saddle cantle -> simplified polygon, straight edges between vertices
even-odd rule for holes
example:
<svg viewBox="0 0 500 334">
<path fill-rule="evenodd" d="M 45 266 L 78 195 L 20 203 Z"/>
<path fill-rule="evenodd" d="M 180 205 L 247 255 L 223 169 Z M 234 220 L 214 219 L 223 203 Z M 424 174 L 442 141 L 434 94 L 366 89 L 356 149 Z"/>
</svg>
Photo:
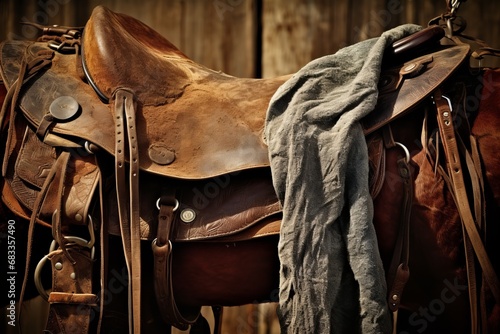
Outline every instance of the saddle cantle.
<svg viewBox="0 0 500 334">
<path fill-rule="evenodd" d="M 124 15 L 120 15 L 102 7 L 96 7 L 85 28 L 82 40 L 82 53 L 83 67 L 91 84 L 102 99 L 108 100 L 118 87 L 129 87 L 134 91 L 141 105 L 143 118 L 138 128 L 141 167 L 153 173 L 188 179 L 212 177 L 234 171 L 257 167 L 268 166 L 267 150 L 262 138 L 263 124 L 267 104 L 276 89 L 285 81 L 286 77 L 271 79 L 247 79 L 237 78 L 213 71 L 192 61 L 163 37 L 141 22 Z M 168 157 L 160 160 L 157 156 Z"/>
<path fill-rule="evenodd" d="M 142 23 L 126 15 L 114 13 L 103 7 L 96 7 L 84 29 L 81 39 L 81 54 L 53 53 L 49 64 L 24 78 L 15 112 L 10 116 L 9 141 L 4 161 L 5 184 L 2 194 L 9 207 L 21 216 L 50 226 L 62 221 L 64 225 L 98 223 L 108 232 L 123 237 L 125 252 L 137 256 L 129 242 L 153 239 L 158 265 L 155 271 L 159 306 L 168 322 L 182 328 L 195 321 L 199 313 L 197 308 L 185 312 L 178 308 L 172 291 L 171 248 L 172 243 L 238 241 L 278 234 L 281 218 L 280 207 L 271 182 L 267 148 L 262 138 L 267 104 L 276 90 L 288 77 L 269 79 L 251 79 L 237 78 L 211 70 L 191 60 L 163 37 Z M 388 67 L 381 75 L 380 95 L 377 107 L 363 122 L 366 134 L 371 133 L 414 107 L 447 79 L 463 61 L 468 52 L 467 46 L 445 47 L 414 60 Z M 0 45 L 0 71 L 4 83 L 10 92 L 15 90 L 26 61 L 53 51 L 43 42 L 7 41 Z M 56 99 L 70 96 L 78 107 L 69 116 L 58 118 L 50 115 Z M 373 139 L 372 154 L 376 158 L 374 178 L 383 178 L 383 141 Z M 36 166 L 29 163 L 29 158 L 36 158 Z M 71 153 L 62 160 L 62 152 Z M 137 267 L 131 276 L 137 279 Z M 134 313 L 141 306 L 133 304 Z"/>
</svg>

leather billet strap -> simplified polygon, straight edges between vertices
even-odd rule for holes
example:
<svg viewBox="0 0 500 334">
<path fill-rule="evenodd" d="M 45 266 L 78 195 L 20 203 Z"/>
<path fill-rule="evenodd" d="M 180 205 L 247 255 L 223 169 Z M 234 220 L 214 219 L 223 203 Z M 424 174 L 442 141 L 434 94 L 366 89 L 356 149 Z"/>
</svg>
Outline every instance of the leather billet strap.
<svg viewBox="0 0 500 334">
<path fill-rule="evenodd" d="M 403 190 L 402 193 L 402 200 L 401 211 L 399 219 L 397 239 L 390 265 L 387 278 L 388 286 L 388 302 L 389 308 L 393 313 L 393 333 L 396 333 L 397 325 L 398 310 L 401 302 L 403 291 L 410 276 L 409 263 L 410 226 L 414 192 L 413 180 L 410 163 L 410 154 L 407 148 L 401 143 L 395 141 L 392 134 L 391 125 L 386 125 L 382 130 L 383 141 L 385 149 L 398 149 L 403 152 L 403 156 L 397 160 L 398 170 Z"/>
<path fill-rule="evenodd" d="M 451 104 L 438 90 L 434 95 L 434 101 L 436 105 L 439 130 L 442 143 L 446 157 L 448 173 L 451 185 L 450 190 L 454 196 L 455 201 L 460 215 L 465 234 L 464 239 L 466 248 L 469 242 L 480 265 L 482 274 L 490 289 L 497 303 L 500 303 L 500 283 L 489 258 L 484 245 L 473 215 L 471 209 L 464 180 L 464 170 L 462 169 L 458 142 L 455 132 Z M 477 305 L 472 305 L 476 290 L 476 284 L 475 277 L 469 275 L 469 292 L 471 307 L 471 326 L 473 332 L 478 332 L 480 329 L 478 322 Z M 473 267 L 473 265 L 468 265 L 468 267 Z M 470 281 L 472 278 L 474 282 Z"/>
<path fill-rule="evenodd" d="M 96 295 L 92 293 L 92 281 L 93 249 L 83 246 L 74 244 L 68 246 L 68 251 L 75 262 L 73 262 L 59 249 L 49 254 L 52 268 L 52 291 L 49 296 L 48 301 L 50 305 L 46 331 L 50 333 L 64 333 L 71 334 L 76 333 L 87 334 L 89 330 L 92 308 L 97 306 L 98 299 Z"/>
<path fill-rule="evenodd" d="M 53 184 L 60 184 L 65 173 L 61 173 L 66 169 L 69 159 L 69 153 L 65 152 L 62 152 L 52 167 L 38 195 L 33 207 L 28 230 L 27 243 L 27 255 L 25 269 L 25 273 L 22 286 L 19 303 L 20 307 L 18 314 L 21 312 L 21 307 L 26 289 L 29 271 L 33 245 L 35 225 L 40 211 L 49 190 Z"/>
<path fill-rule="evenodd" d="M 182 313 L 177 304 L 175 299 L 172 278 L 172 257 L 173 249 L 172 238 L 174 231 L 173 221 L 175 211 L 179 205 L 177 200 L 171 196 L 163 196 L 159 199 L 158 204 L 159 209 L 157 238 L 153 240 L 152 246 L 154 257 L 154 277 L 156 297 L 159 309 L 163 319 L 167 323 L 181 330 L 187 330 L 189 326 L 195 323 L 200 314 L 201 307 L 197 307 L 184 309 Z"/>
<path fill-rule="evenodd" d="M 129 296 L 129 333 L 140 333 L 141 327 L 140 321 L 141 317 L 141 259 L 140 236 L 139 195 L 139 164 L 138 141 L 135 116 L 136 110 L 136 103 L 134 94 L 131 90 L 120 88 L 115 91 L 112 98 L 115 116 L 115 157 L 116 187 L 120 226 L 129 282 L 128 288 Z M 127 178 L 126 168 L 128 164 L 129 169 Z"/>
</svg>

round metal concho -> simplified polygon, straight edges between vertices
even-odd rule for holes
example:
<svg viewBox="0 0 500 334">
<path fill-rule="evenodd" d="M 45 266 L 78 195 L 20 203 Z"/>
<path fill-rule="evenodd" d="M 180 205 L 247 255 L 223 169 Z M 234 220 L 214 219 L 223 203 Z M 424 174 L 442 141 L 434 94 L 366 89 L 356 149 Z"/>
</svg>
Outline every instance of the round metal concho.
<svg viewBox="0 0 500 334">
<path fill-rule="evenodd" d="M 62 121 L 67 120 L 71 118 L 77 114 L 79 109 L 79 105 L 77 101 L 73 97 L 69 96 L 62 96 L 55 99 L 51 104 L 49 108 L 49 111 L 52 116 L 58 120 Z"/>
<path fill-rule="evenodd" d="M 196 217 L 196 213 L 193 209 L 187 208 L 185 209 L 183 209 L 180 214 L 180 219 L 185 223 L 189 223 L 193 222 Z"/>
<path fill-rule="evenodd" d="M 172 163 L 175 159 L 175 151 L 167 147 L 160 144 L 152 144 L 148 149 L 148 153 L 150 160 L 159 165 L 168 165 Z"/>
<path fill-rule="evenodd" d="M 417 66 L 417 64 L 415 63 L 411 63 L 407 65 L 402 69 L 402 71 L 404 74 L 409 73 L 414 70 Z"/>
</svg>

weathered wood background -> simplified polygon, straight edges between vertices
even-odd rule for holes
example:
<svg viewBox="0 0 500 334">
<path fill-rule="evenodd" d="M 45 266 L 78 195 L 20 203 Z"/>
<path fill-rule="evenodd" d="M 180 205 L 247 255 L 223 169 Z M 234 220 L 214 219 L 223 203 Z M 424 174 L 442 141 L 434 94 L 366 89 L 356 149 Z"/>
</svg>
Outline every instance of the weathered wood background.
<svg viewBox="0 0 500 334">
<path fill-rule="evenodd" d="M 34 28 L 18 25 L 22 19 L 43 24 L 84 25 L 92 10 L 97 5 L 102 4 L 116 11 L 126 13 L 139 19 L 158 31 L 194 60 L 207 66 L 236 76 L 251 77 L 268 77 L 295 72 L 312 59 L 334 52 L 340 48 L 370 37 L 378 36 L 383 31 L 403 23 L 414 23 L 426 26 L 430 19 L 444 12 L 446 0 L 356 0 L 178 0 L 86 0 L 0 0 L 0 41 L 9 38 L 32 38 L 35 34 Z M 486 41 L 495 47 L 500 47 L 500 0 L 469 0 L 461 6 L 459 12 L 468 22 L 467 33 Z"/>
<path fill-rule="evenodd" d="M 96 5 L 104 5 L 115 11 L 125 13 L 137 18 L 156 29 L 192 59 L 210 68 L 223 71 L 234 76 L 249 77 L 269 77 L 295 72 L 314 58 L 333 53 L 342 47 L 375 36 L 388 29 L 404 23 L 414 23 L 426 26 L 429 20 L 443 13 L 445 9 L 445 0 L 429 0 L 308 0 L 128 0 L 0 0 L 0 41 L 8 38 L 21 39 L 32 39 L 36 33 L 33 28 L 19 24 L 22 20 L 45 24 L 83 26 Z M 468 22 L 467 34 L 483 39 L 494 47 L 500 47 L 500 0 L 468 0 L 458 11 Z M 279 333 L 274 303 L 262 306 L 251 305 L 226 309 L 224 333 Z"/>
</svg>

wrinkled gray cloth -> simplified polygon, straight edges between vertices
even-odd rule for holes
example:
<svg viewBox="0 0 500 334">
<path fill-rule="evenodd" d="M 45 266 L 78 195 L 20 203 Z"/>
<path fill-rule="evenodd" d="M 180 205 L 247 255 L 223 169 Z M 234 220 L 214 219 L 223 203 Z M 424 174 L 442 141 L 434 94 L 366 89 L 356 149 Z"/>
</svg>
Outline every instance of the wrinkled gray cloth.
<svg viewBox="0 0 500 334">
<path fill-rule="evenodd" d="M 278 252 L 281 263 L 280 275 L 279 314 L 282 333 L 389 333 L 391 329 L 390 316 L 387 305 L 385 276 L 373 225 L 373 204 L 368 187 L 368 156 L 366 144 L 359 120 L 374 109 L 378 95 L 377 85 L 379 78 L 384 48 L 394 41 L 417 31 L 421 28 L 415 25 L 404 25 L 386 32 L 378 38 L 371 39 L 340 50 L 335 54 L 312 61 L 281 86 L 271 100 L 267 114 L 265 134 L 269 150 L 274 187 L 283 206 L 283 218 Z"/>
</svg>

